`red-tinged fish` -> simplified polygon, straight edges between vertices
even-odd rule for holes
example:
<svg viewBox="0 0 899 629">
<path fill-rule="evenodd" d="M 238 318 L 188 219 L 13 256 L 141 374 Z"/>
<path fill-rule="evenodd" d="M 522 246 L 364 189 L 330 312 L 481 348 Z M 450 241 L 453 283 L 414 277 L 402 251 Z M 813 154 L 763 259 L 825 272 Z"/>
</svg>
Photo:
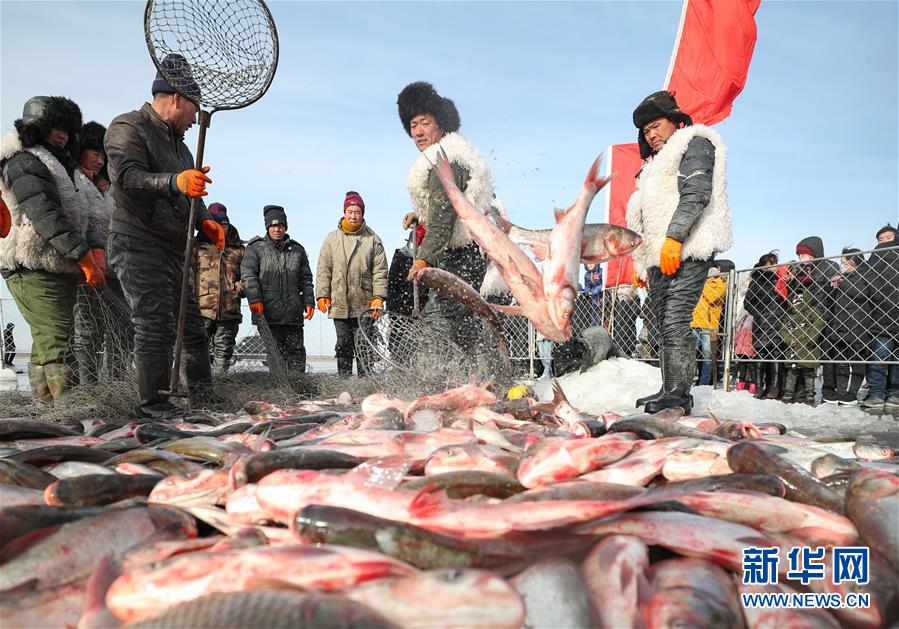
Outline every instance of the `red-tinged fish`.
<svg viewBox="0 0 899 629">
<path fill-rule="evenodd" d="M 889 473 L 876 470 L 862 469 L 853 475 L 847 491 L 847 512 L 853 522 L 857 525 L 862 537 L 867 544 L 878 551 L 892 564 L 893 568 L 899 571 L 899 477 Z"/>
<path fill-rule="evenodd" d="M 585 560 L 581 568 L 590 596 L 596 626 L 611 629 L 641 629 L 645 626 L 638 610 L 640 602 L 650 595 L 649 586 L 646 574 L 649 565 L 648 548 L 639 538 L 622 535 L 609 535 L 594 547 Z"/>
<path fill-rule="evenodd" d="M 97 564 L 87 581 L 85 587 L 85 597 L 83 613 L 78 621 L 77 629 L 110 629 L 119 627 L 120 622 L 105 605 L 106 594 L 110 585 L 120 574 L 118 565 L 111 561 L 109 556 L 104 556 Z"/>
<path fill-rule="evenodd" d="M 653 595 L 640 607 L 647 627 L 681 627 L 685 626 L 718 627 L 722 629 L 741 629 L 745 627 L 741 604 L 731 576 L 719 566 L 706 560 L 691 558 L 674 558 L 655 563 L 648 572 Z"/>
<path fill-rule="evenodd" d="M 635 447 L 636 441 L 632 436 L 615 434 L 596 438 L 582 438 L 570 439 L 548 438 L 528 450 L 527 455 L 522 459 L 517 472 L 518 481 L 526 488 L 532 488 L 557 482 L 572 479 L 619 460 L 628 455 Z"/>
<path fill-rule="evenodd" d="M 434 570 L 395 579 L 384 579 L 346 590 L 343 595 L 376 611 L 399 626 L 410 628 L 435 629 L 464 627 L 468 628 L 517 629 L 522 626 L 525 616 L 525 608 L 520 596 L 505 580 L 489 572 L 477 570 Z"/>
<path fill-rule="evenodd" d="M 0 623 L 5 628 L 43 628 L 74 627 L 78 622 L 84 607 L 86 577 L 71 583 L 50 588 L 4 592 L 0 599 Z"/>
<path fill-rule="evenodd" d="M 303 445 L 325 436 L 345 431 L 351 431 L 356 429 L 360 425 L 364 418 L 358 415 L 349 415 L 326 422 L 319 427 L 311 429 L 292 439 L 280 441 L 278 445 L 280 449 L 294 445 Z"/>
<path fill-rule="evenodd" d="M 550 317 L 557 328 L 570 338 L 571 330 L 571 318 L 577 293 L 577 274 L 582 247 L 583 229 L 588 209 L 597 193 L 601 189 L 610 181 L 612 177 L 602 177 L 599 173 L 601 155 L 592 163 L 578 196 L 573 205 L 566 210 L 555 209 L 555 224 L 551 232 L 542 272 L 544 296 L 548 304 Z"/>
<path fill-rule="evenodd" d="M 519 462 L 518 456 L 510 454 L 493 446 L 472 443 L 468 444 L 445 446 L 433 452 L 428 459 L 424 468 L 424 475 L 429 476 L 451 472 L 464 471 L 475 471 L 492 473 L 514 480 Z"/>
<path fill-rule="evenodd" d="M 753 528 L 773 533 L 787 533 L 810 545 L 837 546 L 853 545 L 858 541 L 859 533 L 852 521 L 845 517 L 821 508 L 776 497 L 748 491 L 730 490 L 703 491 L 671 497 L 699 514 L 746 525 Z"/>
<path fill-rule="evenodd" d="M 567 430 L 573 430 L 576 425 L 582 422 L 587 422 L 598 419 L 597 416 L 580 411 L 571 405 L 558 381 L 554 379 L 552 388 L 553 396 L 553 413 L 564 421 Z"/>
<path fill-rule="evenodd" d="M 584 264 L 597 264 L 629 254 L 642 243 L 642 236 L 622 226 L 603 223 L 585 223 L 583 227 L 580 256 L 580 262 Z M 528 246 L 537 260 L 544 260 L 547 255 L 552 229 L 529 230 L 502 220 L 501 227 L 508 235 L 512 242 Z"/>
<path fill-rule="evenodd" d="M 17 506 L 36 506 L 45 505 L 43 490 L 25 487 L 9 484 L 0 484 L 0 509 L 4 509 Z"/>
<path fill-rule="evenodd" d="M 159 475 L 123 475 L 117 474 L 103 475 L 88 475 L 58 480 L 45 488 L 44 497 L 47 504 L 53 506 L 70 506 L 74 507 L 101 506 L 129 498 L 148 496 L 160 480 Z"/>
<path fill-rule="evenodd" d="M 892 458 L 896 456 L 896 452 L 894 448 L 873 443 L 865 442 L 857 442 L 851 447 L 856 458 L 866 461 L 877 461 Z"/>
<path fill-rule="evenodd" d="M 518 306 L 493 306 L 501 313 L 526 316 L 546 338 L 558 342 L 564 342 L 570 338 L 570 329 L 567 334 L 554 323 L 549 311 L 549 305 L 544 295 L 543 277 L 529 257 L 477 208 L 472 205 L 455 183 L 449 163 L 445 154 L 441 152 L 433 171 L 441 182 L 460 220 L 468 229 L 471 235 L 481 248 L 494 263 L 502 278 L 512 293 Z"/>
<path fill-rule="evenodd" d="M 114 467 L 113 471 L 118 474 L 125 475 L 153 475 L 158 476 L 160 480 L 165 476 L 156 470 L 145 465 L 136 463 L 124 463 Z"/>
<path fill-rule="evenodd" d="M 61 445 L 74 446 L 91 447 L 101 445 L 108 441 L 104 438 L 89 437 L 77 435 L 78 436 L 65 436 L 46 438 L 34 438 L 0 442 L 0 447 L 5 448 L 11 448 L 25 451 L 41 447 L 57 446 Z"/>
<path fill-rule="evenodd" d="M 260 440 L 258 435 L 250 434 L 235 434 L 233 435 L 228 435 L 218 438 L 224 443 L 232 443 L 241 445 L 251 449 L 256 452 L 270 451 L 276 448 L 275 442 L 267 439 Z"/>
<path fill-rule="evenodd" d="M 580 479 L 592 482 L 621 484 L 626 485 L 645 486 L 660 473 L 666 460 L 671 454 L 679 449 L 694 446 L 697 441 L 691 438 L 672 437 L 652 441 L 619 460 L 598 470 L 582 475 Z M 621 433 L 614 433 L 611 437 Z"/>
<path fill-rule="evenodd" d="M 428 409 L 439 411 L 461 411 L 465 409 L 480 406 L 491 406 L 497 402 L 495 394 L 482 387 L 471 384 L 468 384 L 453 388 L 439 394 L 420 397 L 407 408 L 405 416 L 409 420 L 418 410 Z"/>
<path fill-rule="evenodd" d="M 96 516 L 90 516 L 64 524 L 50 534 L 36 541 L 5 564 L 0 572 L 0 590 L 8 590 L 36 580 L 35 589 L 51 588 L 87 578 L 98 561 L 106 554 L 117 560 L 129 550 L 143 543 L 168 539 L 185 539 L 195 537 L 197 533 L 193 518 L 180 512 L 160 507 L 137 507 L 126 509 L 112 509 Z"/>
<path fill-rule="evenodd" d="M 673 452 L 665 459 L 662 469 L 662 474 L 668 481 L 677 481 L 701 478 L 714 475 L 728 474 L 732 472 L 726 457 L 712 451 L 699 449 L 692 449 Z"/>
<path fill-rule="evenodd" d="M 828 611 L 823 609 L 799 609 L 784 607 L 755 607 L 744 607 L 743 612 L 748 627 L 752 629 L 839 629 L 840 625 Z M 769 585 L 744 585 L 741 579 L 735 579 L 740 594 L 763 594 L 793 596 L 797 592 L 785 584 L 780 583 Z"/>
<path fill-rule="evenodd" d="M 260 506 L 256 498 L 256 484 L 252 483 L 243 486 L 234 491 L 228 498 L 226 504 L 226 512 L 231 520 L 248 524 L 266 524 L 270 522 L 270 519 Z"/>
<path fill-rule="evenodd" d="M 734 420 L 727 420 L 720 423 L 711 433 L 711 434 L 734 441 L 746 439 L 761 439 L 763 434 L 753 423 Z"/>
<path fill-rule="evenodd" d="M 411 403 L 407 401 L 397 398 L 392 398 L 384 393 L 380 392 L 376 392 L 363 399 L 361 403 L 361 409 L 363 414 L 368 418 L 375 418 L 379 412 L 390 408 L 398 410 L 401 414 L 405 414 L 406 410 Z"/>
<path fill-rule="evenodd" d="M 289 546 L 263 546 L 223 552 L 199 552 L 171 559 L 154 566 L 136 569 L 124 574 L 114 581 L 107 594 L 106 604 L 116 617 L 129 622 L 154 615 L 173 605 L 216 592 L 236 592 L 251 588 L 254 580 L 273 578 L 297 588 L 328 591 L 351 587 L 370 580 L 414 574 L 416 569 L 406 564 L 377 553 L 345 547 L 293 545 Z"/>
<path fill-rule="evenodd" d="M 159 481 L 148 496 L 148 503 L 170 504 L 180 506 L 193 505 L 212 505 L 226 500 L 231 491 L 228 469 L 204 469 L 186 476 L 169 476 Z"/>
<path fill-rule="evenodd" d="M 503 413 L 499 413 L 489 408 L 482 406 L 462 410 L 458 417 L 469 418 L 480 423 L 491 423 L 501 428 L 522 428 L 534 425 L 532 422 L 518 419 L 509 414 Z"/>
<path fill-rule="evenodd" d="M 575 531 L 582 534 L 600 535 L 611 534 L 629 535 L 640 538 L 645 544 L 662 546 L 682 555 L 701 558 L 718 563 L 738 573 L 742 564 L 742 550 L 753 547 L 779 547 L 775 538 L 746 526 L 702 516 L 675 512 L 642 512 L 619 515 L 578 527 Z M 787 561 L 785 555 L 779 563 L 786 570 Z"/>
</svg>

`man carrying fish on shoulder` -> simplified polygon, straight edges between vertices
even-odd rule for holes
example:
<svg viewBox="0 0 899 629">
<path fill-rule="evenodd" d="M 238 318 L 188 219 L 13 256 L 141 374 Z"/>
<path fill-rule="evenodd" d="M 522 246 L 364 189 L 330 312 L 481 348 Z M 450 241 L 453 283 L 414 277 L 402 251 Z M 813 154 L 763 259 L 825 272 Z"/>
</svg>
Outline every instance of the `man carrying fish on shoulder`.
<svg viewBox="0 0 899 629">
<path fill-rule="evenodd" d="M 732 243 L 731 218 L 726 195 L 726 147 L 719 133 L 703 124 L 694 125 L 691 117 L 680 109 L 673 95 L 665 90 L 647 96 L 633 112 L 633 121 L 638 130 L 638 141 L 644 164 L 637 176 L 636 188 L 627 206 L 627 227 L 643 235 L 643 246 L 633 252 L 636 280 L 649 284 L 649 310 L 656 319 L 661 338 L 660 359 L 663 383 L 660 392 L 637 400 L 637 407 L 645 403 L 645 411 L 652 413 L 679 406 L 688 414 L 693 410 L 690 392 L 696 369 L 696 349 L 690 326 L 693 311 L 698 301 L 715 254 L 728 250 Z"/>
</svg>

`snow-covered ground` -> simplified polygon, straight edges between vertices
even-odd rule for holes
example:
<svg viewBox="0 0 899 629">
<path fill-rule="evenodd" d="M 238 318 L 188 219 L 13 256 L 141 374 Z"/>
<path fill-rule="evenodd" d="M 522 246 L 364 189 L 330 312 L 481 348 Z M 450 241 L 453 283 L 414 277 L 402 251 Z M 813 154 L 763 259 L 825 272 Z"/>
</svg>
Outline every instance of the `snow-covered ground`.
<svg viewBox="0 0 899 629">
<path fill-rule="evenodd" d="M 693 414 L 704 415 L 711 412 L 721 419 L 735 419 L 757 422 L 778 422 L 797 432 L 807 435 L 840 435 L 853 438 L 863 435 L 882 436 L 889 433 L 899 440 L 899 421 L 891 415 L 872 415 L 858 408 L 825 404 L 814 407 L 803 404 L 787 404 L 774 400 L 758 400 L 746 391 L 727 392 L 707 386 L 696 386 L 692 392 L 695 404 Z M 595 414 L 611 411 L 623 414 L 635 412 L 634 402 L 637 398 L 657 392 L 661 385 L 660 369 L 651 365 L 630 359 L 611 359 L 599 363 L 583 374 L 575 373 L 566 375 L 558 379 L 571 404 L 580 409 Z M 536 382 L 536 391 L 542 401 L 552 397 L 550 381 L 543 379 Z"/>
</svg>

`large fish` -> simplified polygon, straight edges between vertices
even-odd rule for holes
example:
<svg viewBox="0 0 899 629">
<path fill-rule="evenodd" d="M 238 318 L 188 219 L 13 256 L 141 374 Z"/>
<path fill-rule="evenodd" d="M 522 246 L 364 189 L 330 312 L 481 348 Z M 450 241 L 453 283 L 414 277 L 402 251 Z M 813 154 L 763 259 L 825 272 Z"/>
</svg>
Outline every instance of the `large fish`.
<svg viewBox="0 0 899 629">
<path fill-rule="evenodd" d="M 649 586 L 646 574 L 649 564 L 647 545 L 637 538 L 624 535 L 610 535 L 597 544 L 589 554 L 582 565 L 582 572 L 591 595 L 593 614 L 597 626 L 609 629 L 618 628 L 641 629 L 645 626 L 638 612 L 640 601 L 649 595 Z"/>
<path fill-rule="evenodd" d="M 518 306 L 492 306 L 498 311 L 512 315 L 522 315 L 529 319 L 541 334 L 552 341 L 563 342 L 570 338 L 570 331 L 566 332 L 555 325 L 549 311 L 549 306 L 544 295 L 543 277 L 529 257 L 478 209 L 473 206 L 456 185 L 445 153 L 440 152 L 434 170 L 459 218 L 465 225 L 479 246 L 493 262 L 517 302 Z"/>
<path fill-rule="evenodd" d="M 427 267 L 417 272 L 415 279 L 420 283 L 452 300 L 464 305 L 487 321 L 493 330 L 499 346 L 500 353 L 507 368 L 509 367 L 509 353 L 502 324 L 496 313 L 481 295 L 472 287 L 453 273 L 434 267 Z"/>
<path fill-rule="evenodd" d="M 647 627 L 717 627 L 721 629 L 741 629 L 745 627 L 741 605 L 732 579 L 721 567 L 701 559 L 689 558 L 675 558 L 656 563 L 648 570 L 653 594 L 640 608 Z"/>
<path fill-rule="evenodd" d="M 889 473 L 872 470 L 860 470 L 854 474 L 847 492 L 847 512 L 858 527 L 862 537 L 868 545 L 883 554 L 896 570 L 899 571 L 899 478 Z"/>
<path fill-rule="evenodd" d="M 509 581 L 523 598 L 526 610 L 525 626 L 534 629 L 556 629 L 560 627 L 575 629 L 589 629 L 593 626 L 591 620 L 591 600 L 577 567 L 570 561 L 558 558 L 548 558 L 536 562 Z"/>
<path fill-rule="evenodd" d="M 585 223 L 582 232 L 580 262 L 586 264 L 599 264 L 629 254 L 642 244 L 642 237 L 626 227 L 604 223 Z M 500 225 L 514 243 L 528 246 L 538 260 L 546 259 L 552 229 L 528 230 L 501 219 Z"/>
<path fill-rule="evenodd" d="M 580 192 L 573 205 L 566 210 L 555 209 L 555 224 L 550 235 L 546 258 L 543 264 L 543 282 L 544 296 L 549 306 L 550 317 L 555 325 L 569 338 L 571 333 L 571 318 L 577 293 L 577 273 L 582 245 L 583 228 L 587 212 L 597 192 L 609 182 L 611 177 L 605 178 L 598 175 L 601 156 L 595 160 L 587 174 Z"/>
<path fill-rule="evenodd" d="M 530 449 L 518 467 L 517 474 L 518 479 L 524 487 L 530 488 L 575 478 L 623 458 L 635 448 L 637 441 L 632 435 L 618 434 L 590 439 L 568 439 L 548 438 Z"/>
</svg>

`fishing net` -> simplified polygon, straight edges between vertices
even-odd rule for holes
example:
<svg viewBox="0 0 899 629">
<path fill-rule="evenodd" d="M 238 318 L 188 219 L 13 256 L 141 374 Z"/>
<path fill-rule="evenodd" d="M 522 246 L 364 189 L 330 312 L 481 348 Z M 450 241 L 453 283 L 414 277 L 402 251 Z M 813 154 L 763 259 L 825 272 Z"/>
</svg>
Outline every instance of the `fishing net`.
<svg viewBox="0 0 899 629">
<path fill-rule="evenodd" d="M 144 24 L 147 47 L 156 65 L 174 89 L 211 110 L 224 110 L 244 107 L 259 99 L 269 87 L 276 71 L 279 48 L 275 24 L 265 3 L 259 0 L 149 0 L 146 6 Z"/>
<path fill-rule="evenodd" d="M 386 312 L 376 318 L 368 311 L 358 318 L 360 323 L 355 340 L 356 358 L 366 366 L 368 378 L 376 384 L 377 389 L 396 394 L 418 395 L 429 392 L 437 392 L 474 380 L 484 380 L 488 378 L 507 379 L 508 373 L 499 354 L 497 336 L 477 317 L 475 332 L 464 349 L 453 340 L 452 328 L 455 323 L 438 318 L 421 318 Z"/>
</svg>

